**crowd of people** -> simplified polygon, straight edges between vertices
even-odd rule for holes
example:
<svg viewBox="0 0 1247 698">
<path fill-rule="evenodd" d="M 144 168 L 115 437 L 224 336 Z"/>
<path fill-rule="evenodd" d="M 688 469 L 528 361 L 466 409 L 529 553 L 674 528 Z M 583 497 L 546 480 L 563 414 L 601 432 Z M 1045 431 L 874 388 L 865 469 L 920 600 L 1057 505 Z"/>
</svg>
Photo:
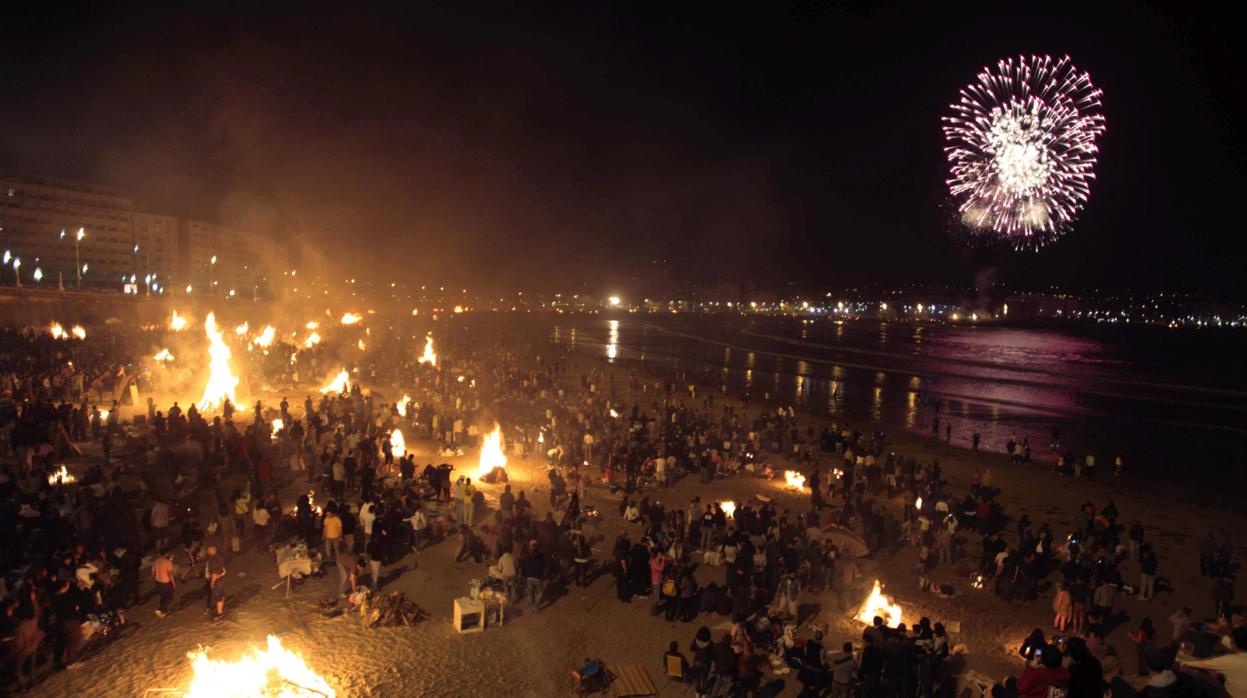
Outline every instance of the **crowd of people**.
<svg viewBox="0 0 1247 698">
<path fill-rule="evenodd" d="M 229 611 L 229 567 L 234 556 L 292 541 L 304 542 L 338 577 L 338 594 L 382 587 L 387 566 L 455 536 L 459 561 L 472 560 L 513 602 L 540 613 L 557 602 L 552 589 L 612 577 L 617 599 L 688 624 L 709 613 L 730 617 L 732 630 L 716 640 L 705 626 L 697 632 L 679 675 L 707 696 L 737 695 L 759 690 L 764 663 L 795 669 L 806 695 L 930 697 L 948 682 L 949 633 L 926 619 L 907 629 L 876 621 L 862 636 L 824 644 L 829 628 L 810 635 L 801 627 L 818 609 L 801 608 L 809 594 L 829 592 L 846 611 L 861 601 L 859 554 L 885 555 L 916 547 L 923 581 L 944 567 L 972 586 L 989 586 L 1003 599 L 1026 604 L 1051 595 L 1061 645 L 1033 655 L 1015 690 L 1034 697 L 1034 673 L 1067 666 L 1101 654 L 1119 594 L 1137 592 L 1143 601 L 1157 594 L 1160 562 L 1137 521 L 1126 527 L 1113 504 L 1078 506 L 1071 531 L 1008 516 L 988 469 L 964 493 L 953 492 L 938 463 L 897 454 L 881 429 L 865 434 L 846 423 L 824 423 L 791 407 L 729 394 L 717 373 L 637 361 L 582 368 L 565 344 L 463 335 L 442 337 L 440 365 L 419 361 L 406 343 L 377 341 L 367 359 L 351 367 L 349 388 L 269 405 L 233 406 L 206 415 L 195 405 L 146 406 L 146 418 L 123 428 L 113 396 L 128 379 L 134 346 L 105 332 L 89 341 L 49 343 L 43 332 L 0 333 L 0 421 L 4 427 L 0 525 L 18 534 L 1 538 L 7 670 L 18 686 L 30 686 L 44 657 L 56 668 L 78 666 L 85 626 L 113 632 L 150 578 L 160 619 L 171 613 L 180 590 L 192 581 L 204 590 L 204 613 L 218 619 Z M 538 459 L 547 472 L 541 487 L 505 483 L 495 501 L 488 501 L 472 478 L 506 479 L 506 470 L 458 475 L 448 462 L 419 464 L 408 443 L 449 460 L 476 450 L 494 425 L 503 425 L 511 457 Z M 783 506 L 773 496 L 730 502 L 702 496 L 703 486 L 727 478 L 777 478 L 785 468 L 801 472 L 809 506 Z M 1232 636 L 1233 548 L 1227 536 L 1212 536 L 1201 548 L 1201 574 L 1216 577 L 1214 612 L 1224 636 Z M 55 465 L 81 448 L 92 453 L 71 486 L 55 478 Z M 609 551 L 595 549 L 589 530 L 607 516 L 621 529 Z M 360 376 L 372 386 L 402 386 L 398 395 L 362 389 Z M 1137 566 L 1138 586 L 1127 584 L 1125 571 Z M 539 489 L 549 493 L 549 503 L 528 498 Z"/>
</svg>

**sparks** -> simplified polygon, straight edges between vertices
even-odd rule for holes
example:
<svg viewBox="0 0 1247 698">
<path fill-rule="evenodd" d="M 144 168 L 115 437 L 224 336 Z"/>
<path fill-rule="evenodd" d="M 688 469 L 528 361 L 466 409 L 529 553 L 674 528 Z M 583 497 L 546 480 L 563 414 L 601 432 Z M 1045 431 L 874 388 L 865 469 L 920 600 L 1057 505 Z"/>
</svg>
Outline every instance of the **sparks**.
<svg viewBox="0 0 1247 698">
<path fill-rule="evenodd" d="M 1068 56 L 1055 60 L 1046 55 L 1003 59 L 993 68 L 984 68 L 973 83 L 961 90 L 959 99 L 943 119 L 947 158 L 950 166 L 949 190 L 957 204 L 960 220 L 968 230 L 1000 236 L 1018 248 L 1037 247 L 1066 233 L 1089 197 L 1098 148 L 1096 140 L 1106 129 L 1104 116 L 1100 112 L 1102 91 L 1092 84 L 1088 73 L 1078 71 Z"/>
</svg>

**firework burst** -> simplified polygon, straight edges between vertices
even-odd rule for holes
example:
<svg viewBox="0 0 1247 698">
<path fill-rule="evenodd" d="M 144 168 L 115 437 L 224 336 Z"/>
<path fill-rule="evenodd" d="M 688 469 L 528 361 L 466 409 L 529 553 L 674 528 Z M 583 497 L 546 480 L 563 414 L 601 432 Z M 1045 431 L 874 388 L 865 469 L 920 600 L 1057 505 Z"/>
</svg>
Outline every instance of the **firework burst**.
<svg viewBox="0 0 1247 698">
<path fill-rule="evenodd" d="M 1004 59 L 978 73 L 975 81 L 960 91 L 959 99 L 942 119 L 951 174 L 947 182 L 961 221 L 970 231 L 1002 238 L 1018 248 L 1041 246 L 1066 232 L 1089 197 L 1098 148 L 1095 141 L 1105 130 L 1105 120 L 1101 112 L 1101 91 L 1066 58 L 1030 56 Z"/>
</svg>

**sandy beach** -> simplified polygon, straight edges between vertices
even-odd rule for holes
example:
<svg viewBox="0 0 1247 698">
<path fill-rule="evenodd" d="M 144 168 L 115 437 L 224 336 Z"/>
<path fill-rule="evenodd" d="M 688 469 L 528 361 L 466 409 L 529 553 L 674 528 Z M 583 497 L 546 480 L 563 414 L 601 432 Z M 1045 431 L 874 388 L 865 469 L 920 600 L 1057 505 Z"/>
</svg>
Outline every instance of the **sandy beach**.
<svg viewBox="0 0 1247 698">
<path fill-rule="evenodd" d="M 685 647 L 703 623 L 718 633 L 730 627 L 726 616 L 703 616 L 687 624 L 650 616 L 646 600 L 616 601 L 611 577 L 598 577 L 587 588 L 572 587 L 536 615 L 524 605 L 509 610 L 505 626 L 470 635 L 457 635 L 450 623 L 453 598 L 465 595 L 469 580 L 483 576 L 488 564 L 455 563 L 458 539 L 452 538 L 410 555 L 383 570 L 384 591 L 401 590 L 432 614 L 431 620 L 415 627 L 364 629 L 356 614 L 325 619 L 316 602 L 337 592 L 337 574 L 331 567 L 324 578 L 310 579 L 287 600 L 269 553 L 245 552 L 230 562 L 228 620 L 212 624 L 204 613 L 203 590 L 193 584 L 179 589 L 175 612 L 166 620 L 153 617 L 154 600 L 133 611 L 120 637 L 89 653 L 82 668 L 50 675 L 31 695 L 143 696 L 146 689 L 183 687 L 191 674 L 185 654 L 203 644 L 224 658 L 273 632 L 299 652 L 344 696 L 488 695 L 551 696 L 570 691 L 570 669 L 588 656 L 609 664 L 644 664 L 664 695 L 686 695 L 686 686 L 664 683 L 659 659 L 671 640 Z M 1124 634 L 1147 615 L 1164 629 L 1168 615 L 1185 604 L 1194 607 L 1196 617 L 1210 617 L 1209 581 L 1199 579 L 1196 541 L 1211 527 L 1232 532 L 1236 541 L 1247 541 L 1247 520 L 1171 483 L 1141 481 L 1128 475 L 1077 481 L 1056 476 L 1046 465 L 1013 466 L 998 454 L 976 453 L 885 426 L 893 451 L 925 461 L 938 459 L 954 493 L 963 496 L 977 470 L 991 468 L 1008 517 L 1028 514 L 1037 525 L 1048 522 L 1059 537 L 1071 526 L 1076 505 L 1088 500 L 1100 507 L 1112 499 L 1126 523 L 1140 517 L 1161 559 L 1160 575 L 1175 587 L 1150 603 L 1123 596 L 1118 603 L 1129 619 L 1109 635 L 1123 659 L 1123 670 L 1134 670 L 1134 652 Z M 952 565 L 936 568 L 931 581 L 952 584 L 959 594 L 948 600 L 918 589 L 916 548 L 863 561 L 863 594 L 876 577 L 903 607 L 907 623 L 924 616 L 954 625 L 953 645 L 964 645 L 969 652 L 957 664 L 997 679 L 1021 671 L 1016 648 L 1034 626 L 1050 631 L 1050 599 L 1011 605 L 971 585 Z M 783 489 L 782 481 L 759 480 L 743 474 L 704 485 L 689 476 L 656 495 L 666 506 L 686 507 L 691 497 L 741 501 L 763 493 L 794 512 L 808 508 L 808 496 Z M 862 626 L 827 593 L 802 595 L 803 635 L 825 626 L 831 643 L 860 639 Z M 609 547 L 619 533 L 640 531 L 617 516 L 617 496 L 594 484 L 587 498 L 603 514 L 593 530 L 595 558 L 609 558 Z M 549 507 L 544 464 L 534 458 L 509 463 L 513 488 L 526 490 L 540 515 Z M 770 676 L 764 677 L 776 695 L 794 696 L 801 689 L 793 674 Z M 579 354 L 568 378 L 606 362 L 599 357 Z M 286 508 L 306 486 L 299 472 L 282 492 Z M 408 440 L 420 463 L 437 461 L 427 441 Z M 460 472 L 475 473 L 477 453 L 448 459 Z M 698 582 L 722 581 L 723 568 L 700 565 Z M 489 502 L 494 502 L 501 485 L 482 485 Z M 972 534 L 966 552 L 972 565 L 979 546 Z M 1129 585 L 1139 570 L 1133 562 L 1122 567 Z M 617 385 L 628 385 L 623 368 L 614 365 Z M 874 428 L 865 420 L 853 421 L 859 429 Z M 900 501 L 884 502 L 899 514 Z M 782 458 L 767 460 L 782 468 Z M 820 461 L 829 468 L 830 453 Z"/>
</svg>

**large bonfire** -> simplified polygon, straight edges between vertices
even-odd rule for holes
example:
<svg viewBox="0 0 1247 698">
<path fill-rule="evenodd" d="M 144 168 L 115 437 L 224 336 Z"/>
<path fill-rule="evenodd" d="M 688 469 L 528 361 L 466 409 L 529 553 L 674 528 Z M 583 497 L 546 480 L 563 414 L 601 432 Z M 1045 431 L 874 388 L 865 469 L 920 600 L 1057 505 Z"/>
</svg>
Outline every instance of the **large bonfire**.
<svg viewBox="0 0 1247 698">
<path fill-rule="evenodd" d="M 860 621 L 868 625 L 872 624 L 875 616 L 881 617 L 886 625 L 890 627 L 897 627 L 902 621 L 902 609 L 893 599 L 884 595 L 879 581 L 875 579 L 871 593 L 863 603 L 856 617 Z"/>
<path fill-rule="evenodd" d="M 504 444 L 500 427 L 497 423 L 491 433 L 485 435 L 481 451 L 477 476 L 479 480 L 492 472 L 496 468 L 505 468 L 508 462 L 504 450 Z"/>
<path fill-rule="evenodd" d="M 332 378 L 328 384 L 320 389 L 321 394 L 335 394 L 350 391 L 350 377 L 348 372 L 343 368 Z"/>
<path fill-rule="evenodd" d="M 423 364 L 428 364 L 434 367 L 437 367 L 437 356 L 434 350 L 433 338 L 430 332 L 426 337 L 423 353 L 418 359 L 418 363 Z"/>
<path fill-rule="evenodd" d="M 210 312 L 207 316 L 204 327 L 209 341 L 210 375 L 202 397 L 197 406 L 200 411 L 209 411 L 219 409 L 227 399 L 232 403 L 236 404 L 235 392 L 240 380 L 233 374 L 230 365 L 231 351 L 224 341 L 222 333 L 216 323 L 214 313 Z"/>
<path fill-rule="evenodd" d="M 193 665 L 194 674 L 190 687 L 183 695 L 187 698 L 306 698 L 312 696 L 334 698 L 337 694 L 327 681 L 309 667 L 301 655 L 283 647 L 279 638 L 268 634 L 266 650 L 252 646 L 239 660 L 231 661 L 209 658 L 206 651 L 201 650 L 187 654 Z"/>
</svg>

